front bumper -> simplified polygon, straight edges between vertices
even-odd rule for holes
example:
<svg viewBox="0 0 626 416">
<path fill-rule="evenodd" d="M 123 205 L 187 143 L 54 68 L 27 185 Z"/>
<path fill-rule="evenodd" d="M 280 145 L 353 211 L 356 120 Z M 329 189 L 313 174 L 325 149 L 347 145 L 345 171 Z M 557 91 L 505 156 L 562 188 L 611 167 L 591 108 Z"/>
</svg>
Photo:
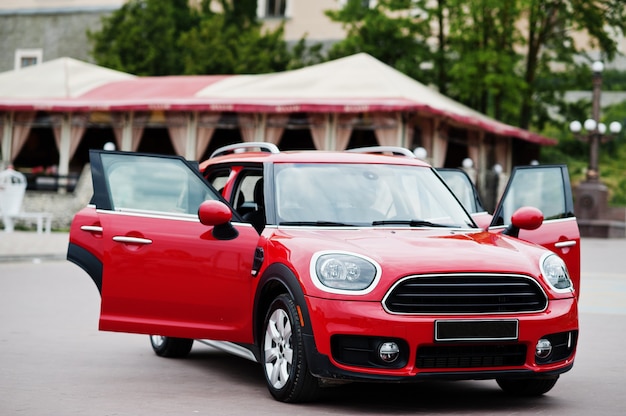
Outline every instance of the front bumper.
<svg viewBox="0 0 626 416">
<path fill-rule="evenodd" d="M 415 381 L 423 379 L 481 379 L 554 376 L 572 369 L 578 332 L 577 304 L 574 298 L 550 301 L 547 309 L 543 312 L 523 314 L 455 315 L 395 315 L 387 313 L 379 302 L 339 301 L 308 297 L 307 304 L 311 321 L 312 334 L 305 335 L 305 347 L 310 370 L 315 376 L 326 379 L 397 381 Z M 516 340 L 460 341 L 435 341 L 435 320 L 518 320 L 518 334 Z M 390 341 L 395 342 L 401 349 L 400 358 L 392 363 L 386 363 L 377 359 L 377 346 Z M 548 359 L 535 357 L 535 347 L 539 339 L 548 337 L 557 347 Z"/>
</svg>

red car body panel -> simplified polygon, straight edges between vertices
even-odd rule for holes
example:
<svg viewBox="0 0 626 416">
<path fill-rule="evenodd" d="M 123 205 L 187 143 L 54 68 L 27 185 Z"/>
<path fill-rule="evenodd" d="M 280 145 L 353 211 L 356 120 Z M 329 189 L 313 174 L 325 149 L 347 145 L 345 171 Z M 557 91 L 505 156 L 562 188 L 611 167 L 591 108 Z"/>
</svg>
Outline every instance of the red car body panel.
<svg viewBox="0 0 626 416">
<path fill-rule="evenodd" d="M 329 340 L 335 335 L 363 335 L 376 334 L 382 337 L 393 337 L 407 340 L 411 351 L 417 351 L 418 347 L 435 345 L 434 338 L 434 319 L 451 319 L 449 315 L 407 316 L 390 315 L 383 309 L 380 302 L 371 302 L 331 300 L 307 296 L 307 303 L 312 317 L 311 321 L 316 338 L 316 346 L 320 353 L 333 357 Z M 524 365 L 512 367 L 480 367 L 486 371 L 495 370 L 500 371 L 525 369 L 535 372 L 548 372 L 571 365 L 573 361 L 573 356 L 563 361 L 547 365 L 536 365 L 534 358 L 534 346 L 537 340 L 550 333 L 578 330 L 577 304 L 572 298 L 551 302 L 549 309 L 540 314 L 518 315 L 513 316 L 519 320 L 519 342 L 527 345 L 527 357 Z M 434 371 L 433 369 L 418 369 L 411 360 L 405 367 L 397 369 L 377 369 L 367 370 L 379 374 L 409 377 Z M 474 368 L 455 367 L 448 369 L 437 369 L 438 372 L 459 372 L 476 370 Z M 348 371 L 358 371 L 360 370 L 333 360 L 333 364 Z M 482 315 L 481 319 L 504 319 L 512 316 L 494 315 Z M 454 319 L 471 319 L 477 316 L 454 315 Z"/>
<path fill-rule="evenodd" d="M 565 219 L 545 222 L 541 227 L 536 230 L 520 230 L 519 237 L 520 239 L 538 244 L 557 254 L 564 260 L 568 267 L 569 274 L 574 286 L 577 296 L 580 292 L 580 279 L 581 275 L 580 262 L 581 255 L 580 250 L 580 234 L 575 217 Z"/>
<path fill-rule="evenodd" d="M 151 334 L 156 333 L 189 338 L 207 338 L 224 339 L 237 342 L 251 342 L 252 334 L 248 319 L 252 312 L 253 296 L 257 280 L 250 277 L 254 250 L 259 237 L 253 228 L 247 224 L 236 226 L 240 234 L 238 238 L 228 241 L 215 240 L 209 228 L 196 221 L 185 221 L 163 218 L 146 218 L 116 214 L 100 213 L 104 239 L 105 265 L 103 279 L 100 329 Z M 120 236 L 152 240 L 151 244 L 120 243 L 113 239 Z"/>
<path fill-rule="evenodd" d="M 414 229 L 396 229 L 387 227 L 340 230 L 332 228 L 326 229 L 322 232 L 318 229 L 300 229 L 295 228 L 267 229 L 263 234 L 272 245 L 267 248 L 269 257 L 286 264 L 301 265 L 296 270 L 302 282 L 304 294 L 312 296 L 334 299 L 355 300 L 355 296 L 329 293 L 319 289 L 311 284 L 309 261 L 315 252 L 325 250 L 339 250 L 358 253 L 370 253 L 369 257 L 381 264 L 383 276 L 374 290 L 367 294 L 359 295 L 358 299 L 379 302 L 397 280 L 405 276 L 436 273 L 454 273 L 462 270 L 466 273 L 484 273 L 496 270 L 521 272 L 531 276 L 540 274 L 539 264 L 533 260 L 541 250 L 537 246 L 518 241 L 501 235 L 488 232 L 468 232 Z M 571 297 L 573 295 L 553 292 L 545 283 L 540 282 L 544 291 L 549 292 L 556 298 Z M 455 258 L 450 257 L 451 252 L 455 253 Z"/>
</svg>

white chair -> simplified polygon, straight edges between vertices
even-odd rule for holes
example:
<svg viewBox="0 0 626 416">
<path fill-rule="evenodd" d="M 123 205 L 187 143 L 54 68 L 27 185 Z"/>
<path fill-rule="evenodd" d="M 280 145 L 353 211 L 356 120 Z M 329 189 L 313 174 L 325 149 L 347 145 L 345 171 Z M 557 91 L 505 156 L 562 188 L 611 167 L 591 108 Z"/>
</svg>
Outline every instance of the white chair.
<svg viewBox="0 0 626 416">
<path fill-rule="evenodd" d="M 19 219 L 35 221 L 37 226 L 37 232 L 41 234 L 43 232 L 50 233 L 52 218 L 52 214 L 44 212 L 23 212 L 21 208 L 27 184 L 26 177 L 10 167 L 0 173 L 0 212 L 3 220 L 5 232 L 9 233 L 14 231 L 14 220 Z"/>
</svg>

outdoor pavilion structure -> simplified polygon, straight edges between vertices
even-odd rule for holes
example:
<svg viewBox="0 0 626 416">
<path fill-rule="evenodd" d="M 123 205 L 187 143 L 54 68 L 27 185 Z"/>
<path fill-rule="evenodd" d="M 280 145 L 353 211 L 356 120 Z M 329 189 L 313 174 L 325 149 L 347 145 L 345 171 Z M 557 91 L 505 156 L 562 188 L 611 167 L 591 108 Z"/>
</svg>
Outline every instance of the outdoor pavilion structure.
<svg viewBox="0 0 626 416">
<path fill-rule="evenodd" d="M 463 152 L 454 161 L 471 158 L 478 172 L 478 182 L 486 183 L 485 176 L 496 163 L 507 172 L 517 163 L 528 163 L 537 157 L 539 146 L 556 144 L 555 140 L 497 121 L 445 96 L 364 53 L 359 54 L 291 71 L 256 75 L 216 75 L 139 77 L 68 58 L 61 58 L 18 70 L 0 73 L 0 136 L 3 166 L 9 165 L 22 152 L 38 113 L 46 113 L 59 155 L 57 172 L 61 176 L 69 174 L 70 165 L 89 125 L 106 124 L 112 130 L 116 148 L 125 151 L 137 151 L 146 126 L 156 119 L 167 129 L 174 152 L 190 160 L 202 159 L 225 113 L 235 118 L 241 141 L 263 141 L 279 144 L 284 130 L 297 121 L 309 130 L 313 148 L 321 150 L 343 150 L 349 147 L 352 132 L 363 127 L 373 130 L 376 143 L 383 146 L 422 147 L 427 151 L 429 162 L 436 167 L 444 167 L 455 153 Z M 515 149 L 532 149 L 520 151 L 524 156 L 515 155 Z"/>
</svg>

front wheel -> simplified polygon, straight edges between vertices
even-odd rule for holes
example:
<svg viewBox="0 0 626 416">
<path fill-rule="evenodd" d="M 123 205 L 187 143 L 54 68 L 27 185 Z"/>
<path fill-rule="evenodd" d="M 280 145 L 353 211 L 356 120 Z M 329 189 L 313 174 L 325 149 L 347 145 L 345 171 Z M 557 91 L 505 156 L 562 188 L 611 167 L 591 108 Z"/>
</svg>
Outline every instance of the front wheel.
<svg viewBox="0 0 626 416">
<path fill-rule="evenodd" d="M 151 345 L 156 355 L 168 358 L 181 358 L 187 356 L 191 350 L 193 342 L 193 339 L 178 338 L 166 337 L 158 335 L 150 335 L 150 339 Z"/>
<path fill-rule="evenodd" d="M 505 393 L 516 396 L 530 397 L 543 395 L 552 389 L 556 383 L 559 377 L 542 378 L 514 379 L 497 379 L 496 381 L 499 386 Z"/>
<path fill-rule="evenodd" d="M 267 313 L 264 323 L 264 329 L 261 348 L 261 361 L 268 388 L 273 397 L 278 401 L 293 403 L 313 400 L 319 394 L 319 382 L 309 371 L 304 352 L 301 326 L 297 325 L 299 321 L 296 307 L 291 297 L 286 294 L 281 294 L 274 299 Z"/>
</svg>

